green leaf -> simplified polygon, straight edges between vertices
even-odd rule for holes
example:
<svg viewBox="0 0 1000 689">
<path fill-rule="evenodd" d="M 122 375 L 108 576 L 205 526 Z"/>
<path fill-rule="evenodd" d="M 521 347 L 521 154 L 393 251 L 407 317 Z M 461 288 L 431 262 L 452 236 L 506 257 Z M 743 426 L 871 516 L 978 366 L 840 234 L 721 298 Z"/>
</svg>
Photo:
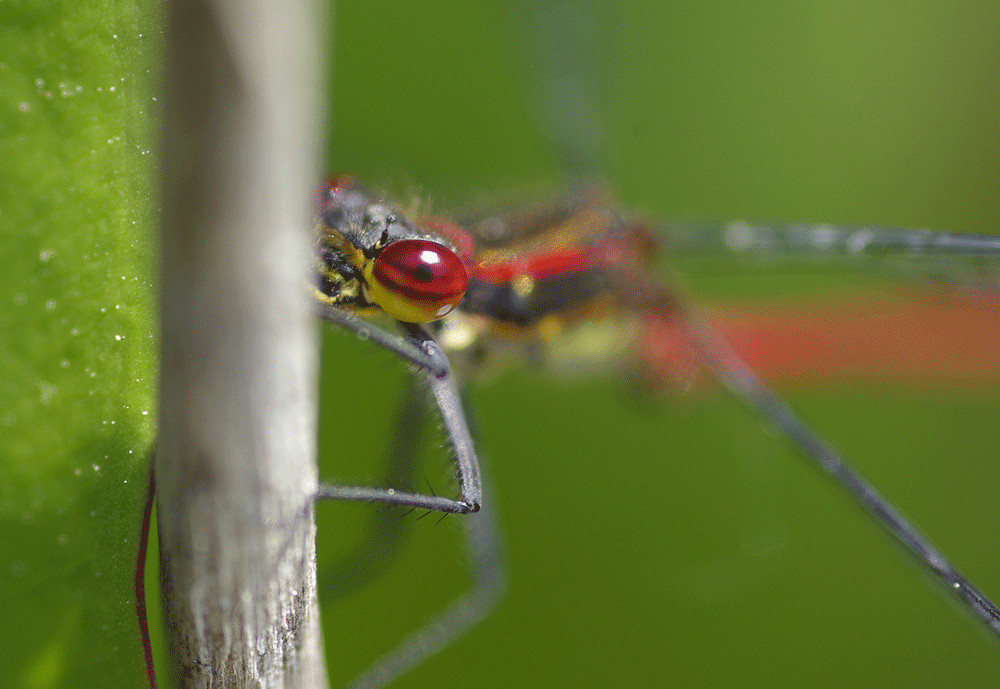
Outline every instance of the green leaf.
<svg viewBox="0 0 1000 689">
<path fill-rule="evenodd" d="M 145 679 L 132 591 L 140 512 L 147 485 L 149 454 L 155 432 L 156 344 L 151 140 L 156 104 L 151 91 L 151 69 L 161 41 L 155 3 L 15 2 L 0 7 L 0 272 L 0 457 L 0 647 L 0 684 L 6 687 L 141 686 Z"/>
</svg>

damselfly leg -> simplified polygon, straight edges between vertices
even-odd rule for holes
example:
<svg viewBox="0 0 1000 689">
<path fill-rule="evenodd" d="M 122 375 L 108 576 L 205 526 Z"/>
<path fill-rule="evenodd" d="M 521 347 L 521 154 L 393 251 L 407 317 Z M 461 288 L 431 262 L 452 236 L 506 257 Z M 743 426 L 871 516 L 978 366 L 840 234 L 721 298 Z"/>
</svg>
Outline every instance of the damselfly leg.
<svg viewBox="0 0 1000 689">
<path fill-rule="evenodd" d="M 479 466 L 460 400 L 446 358 L 433 338 L 417 325 L 405 324 L 406 336 L 400 337 L 374 324 L 330 309 L 324 312 L 324 317 L 398 354 L 405 359 L 422 367 L 427 373 L 427 382 L 435 399 L 452 446 L 459 473 L 460 491 L 459 499 L 401 491 L 393 488 L 384 488 L 322 484 L 317 493 L 317 499 L 380 503 L 449 513 L 466 514 L 479 511 L 482 497 L 482 490 Z"/>
<path fill-rule="evenodd" d="M 471 588 L 413 632 L 348 685 L 352 689 L 368 689 L 384 686 L 442 648 L 490 613 L 502 594 L 504 577 L 493 507 L 494 498 L 489 497 L 476 514 L 465 517 L 462 524 L 471 578 Z M 407 525 L 399 512 L 388 510 L 374 515 L 361 542 L 331 571 L 322 573 L 323 581 L 341 596 L 370 581 L 396 559 L 403 536 L 400 532 Z M 422 429 L 431 416 L 426 392 L 417 380 L 406 389 L 386 459 L 385 477 L 389 485 L 411 485 L 415 478 L 418 447 Z M 319 498 L 331 497 L 337 499 L 344 488 L 323 486 Z M 411 501 L 396 502 L 386 499 L 383 503 L 417 509 Z M 423 504 L 418 509 L 432 509 Z"/>
</svg>

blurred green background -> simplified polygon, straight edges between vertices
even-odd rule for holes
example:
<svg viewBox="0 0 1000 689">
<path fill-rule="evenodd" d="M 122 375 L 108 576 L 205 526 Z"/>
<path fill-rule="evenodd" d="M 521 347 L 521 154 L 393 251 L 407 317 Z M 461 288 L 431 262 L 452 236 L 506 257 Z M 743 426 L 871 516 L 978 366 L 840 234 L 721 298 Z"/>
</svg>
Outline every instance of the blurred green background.
<svg viewBox="0 0 1000 689">
<path fill-rule="evenodd" d="M 993 685 L 1000 668 L 999 647 L 840 495 L 750 414 L 709 389 L 660 400 L 613 378 L 563 381 L 516 370 L 470 390 L 504 539 L 510 589 L 492 617 L 394 685 L 413 688 L 457 681 L 478 686 L 854 686 Z M 0 391 L 0 620 L 0 684 L 26 687 L 132 687 L 142 682 L 131 593 L 137 522 L 156 423 L 154 173 L 159 4 L 6 2 L 0 9 L 0 184 Z M 579 69 L 601 128 L 597 165 L 623 205 L 660 217 L 754 218 L 998 231 L 1000 12 L 994 3 L 760 3 L 743 8 L 703 3 L 578 3 L 566 20 L 593 29 Z M 565 172 L 538 113 L 547 89 L 538 72 L 572 29 L 533 35 L 533 4 L 340 0 L 333 15 L 329 170 L 352 172 L 374 186 L 443 210 L 484 198 L 527 196 L 560 188 Z M 992 598 L 1000 598 L 998 481 L 1000 391 L 995 383 L 906 385 L 850 380 L 781 386 L 794 407 L 838 446 Z M 337 560 L 362 538 L 372 507 L 324 504 L 318 508 L 323 617 L 332 685 L 341 686 L 462 591 L 466 582 L 459 518 L 400 518 L 412 534 L 396 564 L 379 579 L 334 577 Z M 408 371 L 390 355 L 325 327 L 321 440 L 324 477 L 374 483 Z M 751 293 L 810 300 L 871 285 L 855 269 L 836 266 L 817 281 L 815 264 L 688 261 L 672 265 L 697 298 L 743 303 Z M 441 491 L 451 470 L 431 428 L 422 475 Z"/>
<path fill-rule="evenodd" d="M 157 6 L 124 0 L 85 3 L 24 1 L 0 3 L 0 544 L 0 686 L 27 689 L 58 687 L 136 687 L 143 676 L 132 592 L 140 510 L 148 479 L 149 453 L 155 434 L 157 374 L 155 220 L 153 144 L 158 117 L 153 78 L 159 47 Z"/>
<path fill-rule="evenodd" d="M 393 686 L 416 687 L 458 682 L 480 686 L 982 686 L 994 683 L 1000 666 L 999 648 L 843 497 L 755 418 L 724 397 L 704 390 L 678 399 L 648 399 L 618 380 L 555 381 L 531 371 L 515 371 L 473 389 L 481 452 L 489 460 L 509 571 L 509 591 L 492 617 Z M 592 48 L 580 66 L 601 126 L 599 165 L 623 204 L 659 217 L 752 218 L 996 231 L 1000 202 L 1000 11 L 994 2 L 812 3 L 574 2 L 580 23 L 594 27 Z M 563 170 L 537 114 L 545 80 L 537 76 L 546 52 L 532 36 L 532 3 L 339 1 L 335 9 L 329 170 L 352 172 L 374 186 L 445 209 L 479 198 L 558 188 Z M 988 594 L 1000 598 L 998 423 L 1000 392 L 996 386 L 897 385 L 855 380 L 781 388 L 792 404 L 913 519 Z M 372 509 L 355 505 L 321 505 L 318 519 L 324 626 L 333 686 L 346 682 L 464 589 L 460 519 L 407 519 L 412 537 L 387 575 L 341 597 L 329 576 L 334 563 L 360 539 Z M 321 444 L 323 477 L 375 483 L 407 370 L 391 356 L 325 328 Z M 748 263 L 738 274 L 694 263 L 678 268 L 696 293 L 735 299 L 750 292 L 786 293 L 807 282 L 811 268 L 789 263 L 765 270 Z M 440 435 L 431 432 L 425 475 L 436 488 L 448 485 Z M 849 269 L 838 278 L 848 290 L 859 278 Z M 563 40 L 549 32 L 541 44 Z"/>
</svg>

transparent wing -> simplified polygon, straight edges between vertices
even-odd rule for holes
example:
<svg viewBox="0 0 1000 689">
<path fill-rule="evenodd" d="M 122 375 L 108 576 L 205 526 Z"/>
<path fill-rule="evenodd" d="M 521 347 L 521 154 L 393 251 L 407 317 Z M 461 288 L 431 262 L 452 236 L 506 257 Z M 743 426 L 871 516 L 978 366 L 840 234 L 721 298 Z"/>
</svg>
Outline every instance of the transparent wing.
<svg viewBox="0 0 1000 689">
<path fill-rule="evenodd" d="M 1000 236 L 994 235 L 930 230 L 820 224 L 785 224 L 738 221 L 723 222 L 670 220 L 657 224 L 671 259 L 680 264 L 696 265 L 701 262 L 719 272 L 747 270 L 756 267 L 785 270 L 843 271 L 871 277 L 881 276 L 913 281 L 927 280 L 975 289 L 995 290 L 1000 280 Z"/>
</svg>

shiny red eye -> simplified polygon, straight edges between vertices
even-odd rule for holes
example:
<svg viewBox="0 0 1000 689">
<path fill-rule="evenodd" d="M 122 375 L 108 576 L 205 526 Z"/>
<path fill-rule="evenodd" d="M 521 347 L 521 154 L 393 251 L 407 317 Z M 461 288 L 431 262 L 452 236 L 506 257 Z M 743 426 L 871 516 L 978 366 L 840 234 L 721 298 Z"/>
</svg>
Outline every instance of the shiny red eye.
<svg viewBox="0 0 1000 689">
<path fill-rule="evenodd" d="M 433 241 L 421 239 L 404 239 L 389 244 L 364 269 L 369 298 L 391 316 L 404 322 L 425 323 L 439 319 L 451 312 L 463 298 L 468 282 L 468 276 L 465 266 L 456 254 L 446 247 Z"/>
</svg>

